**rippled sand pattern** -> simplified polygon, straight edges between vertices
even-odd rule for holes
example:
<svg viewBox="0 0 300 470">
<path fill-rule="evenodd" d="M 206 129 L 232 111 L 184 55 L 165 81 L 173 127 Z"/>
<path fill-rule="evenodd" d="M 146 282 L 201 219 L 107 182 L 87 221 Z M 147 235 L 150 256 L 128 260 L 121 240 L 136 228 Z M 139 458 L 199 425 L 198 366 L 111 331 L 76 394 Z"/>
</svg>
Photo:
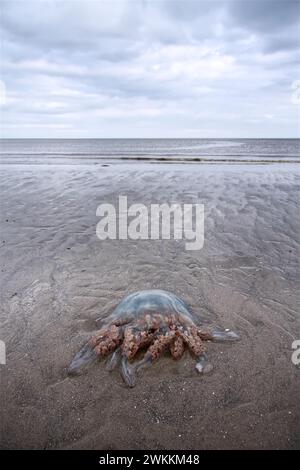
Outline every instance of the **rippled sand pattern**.
<svg viewBox="0 0 300 470">
<path fill-rule="evenodd" d="M 66 166 L 2 165 L 1 204 L 1 338 L 7 343 L 7 366 L 1 366 L 1 448 L 8 448 L 195 449 L 212 448 L 300 448 L 300 372 L 291 361 L 293 339 L 300 339 L 299 297 L 297 291 L 299 287 L 299 175 L 294 165 L 242 166 L 137 165 L 121 164 L 104 167 L 98 165 Z M 74 354 L 95 328 L 95 320 L 106 315 L 128 292 L 157 288 L 174 292 L 215 325 L 221 325 L 242 333 L 242 342 L 217 347 L 211 344 L 207 350 L 216 370 L 209 376 L 201 377 L 196 373 L 193 361 L 187 354 L 179 363 L 165 357 L 144 373 L 135 389 L 127 390 L 117 372 L 109 375 L 102 364 L 95 364 L 88 374 L 74 379 L 66 377 L 65 370 Z M 128 195 L 128 203 L 205 203 L 205 245 L 201 251 L 185 251 L 184 241 L 99 241 L 96 236 L 96 207 L 103 202 L 117 203 L 118 195 Z"/>
</svg>

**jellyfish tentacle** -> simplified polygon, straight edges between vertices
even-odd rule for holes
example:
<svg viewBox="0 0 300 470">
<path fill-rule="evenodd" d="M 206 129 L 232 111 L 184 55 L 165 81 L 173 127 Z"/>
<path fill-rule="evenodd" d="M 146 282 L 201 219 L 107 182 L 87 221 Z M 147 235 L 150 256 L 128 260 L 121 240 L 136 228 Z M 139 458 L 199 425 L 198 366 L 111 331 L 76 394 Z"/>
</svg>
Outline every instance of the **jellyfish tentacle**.
<svg viewBox="0 0 300 470">
<path fill-rule="evenodd" d="M 123 328 L 112 325 L 109 329 L 101 330 L 93 336 L 90 340 L 90 344 L 93 348 L 97 355 L 101 357 L 104 357 L 113 352 L 121 343 L 123 339 Z"/>
<path fill-rule="evenodd" d="M 142 360 L 132 363 L 130 363 L 130 362 L 126 356 L 122 356 L 121 369 L 121 374 L 124 381 L 131 388 L 135 386 L 138 372 L 143 368 L 149 367 L 152 363 L 151 356 L 146 357 L 146 353 L 144 357 Z"/>
<path fill-rule="evenodd" d="M 93 348 L 91 347 L 90 342 L 88 342 L 77 352 L 68 368 L 67 373 L 68 371 L 68 375 L 79 375 L 84 372 L 85 369 L 93 363 L 95 362 L 98 356 L 97 355 Z"/>
<path fill-rule="evenodd" d="M 133 358 L 136 353 L 138 349 L 138 347 L 136 339 L 136 326 L 134 325 L 132 326 L 126 327 L 124 331 L 124 339 L 121 347 L 122 351 L 122 355 L 125 356 L 130 359 Z"/>
<path fill-rule="evenodd" d="M 151 357 L 152 361 L 153 361 L 157 360 L 170 345 L 173 341 L 175 336 L 176 335 L 174 330 L 171 330 L 167 328 L 162 334 L 158 334 L 158 335 L 154 341 L 150 346 L 145 354 L 145 358 L 147 357 Z"/>
<path fill-rule="evenodd" d="M 212 371 L 213 370 L 213 366 L 212 364 L 208 362 L 208 360 L 207 356 L 205 352 L 203 352 L 197 359 L 196 367 L 197 371 L 201 374 L 206 374 Z"/>
<path fill-rule="evenodd" d="M 103 327 L 97 331 L 93 335 L 89 340 L 92 347 L 94 347 L 105 340 L 109 336 L 116 331 L 117 331 L 117 327 L 116 327 L 112 325 L 108 325 L 108 326 Z"/>
<path fill-rule="evenodd" d="M 133 359 L 139 350 L 150 344 L 153 340 L 157 333 L 156 331 L 144 329 L 139 325 L 132 325 L 134 326 L 127 327 L 124 332 L 124 340 L 122 346 L 122 354 L 126 356 L 129 360 Z"/>
<path fill-rule="evenodd" d="M 107 338 L 106 337 L 108 333 L 108 328 L 102 328 L 96 332 L 90 339 L 89 342 L 92 348 L 93 348 L 105 338 Z"/>
<path fill-rule="evenodd" d="M 175 331 L 171 331 L 167 328 L 165 332 L 160 334 L 157 332 L 156 338 L 152 344 L 149 347 L 144 356 L 141 360 L 131 363 L 128 356 L 125 351 L 123 354 L 121 369 L 121 373 L 123 378 L 125 382 L 129 387 L 133 387 L 136 383 L 137 373 L 142 369 L 151 366 L 153 362 L 157 360 L 169 346 L 174 339 Z"/>
<path fill-rule="evenodd" d="M 204 341 L 213 341 L 213 333 L 209 330 L 204 330 L 201 328 L 197 328 L 197 334 L 203 342 Z"/>
<path fill-rule="evenodd" d="M 121 355 L 121 349 L 119 346 L 111 355 L 108 359 L 106 365 L 106 370 L 108 370 L 110 372 L 116 368 L 120 362 L 122 356 Z"/>
<path fill-rule="evenodd" d="M 121 371 L 122 377 L 126 384 L 130 387 L 134 387 L 136 383 L 137 377 L 138 372 L 143 368 L 149 367 L 152 363 L 151 356 L 147 356 L 147 358 L 145 354 L 145 356 L 142 360 L 131 363 L 130 362 L 126 356 L 122 356 Z"/>
<path fill-rule="evenodd" d="M 181 358 L 184 352 L 184 343 L 182 337 L 178 335 L 176 335 L 169 347 L 172 357 L 177 360 Z"/>
<path fill-rule="evenodd" d="M 197 329 L 195 326 L 184 330 L 179 330 L 180 334 L 183 339 L 183 340 L 188 347 L 190 351 L 193 355 L 197 357 L 201 355 L 204 351 L 204 344 L 202 340 L 198 335 L 197 333 Z"/>
<path fill-rule="evenodd" d="M 213 330 L 211 334 L 212 336 L 212 340 L 216 342 L 231 342 L 238 341 L 240 340 L 240 336 L 238 334 L 231 330 Z"/>
</svg>

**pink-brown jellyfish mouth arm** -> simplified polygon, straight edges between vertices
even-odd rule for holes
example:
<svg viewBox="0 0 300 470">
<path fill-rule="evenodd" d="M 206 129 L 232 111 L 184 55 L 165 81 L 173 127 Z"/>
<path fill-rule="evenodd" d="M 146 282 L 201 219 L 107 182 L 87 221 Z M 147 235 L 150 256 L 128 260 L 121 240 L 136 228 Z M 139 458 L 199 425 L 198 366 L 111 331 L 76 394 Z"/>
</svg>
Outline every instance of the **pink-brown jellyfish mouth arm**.
<svg viewBox="0 0 300 470">
<path fill-rule="evenodd" d="M 124 354 L 122 359 L 121 372 L 124 382 L 130 387 L 134 387 L 136 383 L 137 375 L 140 370 L 151 366 L 166 350 L 174 340 L 175 335 L 175 331 L 167 331 L 166 334 L 158 334 L 156 338 L 147 351 L 144 356 L 142 360 L 131 363 L 128 356 Z"/>
<path fill-rule="evenodd" d="M 183 339 L 179 336 L 175 336 L 174 340 L 170 345 L 169 349 L 170 349 L 171 356 L 176 360 L 178 360 L 183 356 L 185 348 Z"/>
<path fill-rule="evenodd" d="M 111 327 L 101 330 L 97 333 L 90 339 L 90 343 L 96 353 L 100 357 L 104 357 L 113 352 L 120 345 L 123 340 L 123 328 L 113 325 Z"/>
<path fill-rule="evenodd" d="M 123 328 L 112 325 L 111 327 L 99 330 L 80 350 L 73 359 L 68 369 L 68 375 L 79 375 L 84 372 L 87 368 L 99 358 L 104 357 L 115 351 L 115 350 L 121 343 L 123 336 Z"/>
</svg>

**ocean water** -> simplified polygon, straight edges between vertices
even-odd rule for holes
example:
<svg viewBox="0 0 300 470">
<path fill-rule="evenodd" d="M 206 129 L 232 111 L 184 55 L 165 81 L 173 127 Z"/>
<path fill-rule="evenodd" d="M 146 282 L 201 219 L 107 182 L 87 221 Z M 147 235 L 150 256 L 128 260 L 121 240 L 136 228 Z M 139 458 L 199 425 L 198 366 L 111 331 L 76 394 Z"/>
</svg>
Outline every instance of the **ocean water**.
<svg viewBox="0 0 300 470">
<path fill-rule="evenodd" d="M 229 162 L 275 162 L 291 161 L 300 162 L 300 139 L 0 139 L 0 162 L 5 163 L 68 163 L 84 163 L 102 161 L 122 160 L 164 162 L 182 161 L 187 162 L 218 161 L 224 163 Z"/>
</svg>

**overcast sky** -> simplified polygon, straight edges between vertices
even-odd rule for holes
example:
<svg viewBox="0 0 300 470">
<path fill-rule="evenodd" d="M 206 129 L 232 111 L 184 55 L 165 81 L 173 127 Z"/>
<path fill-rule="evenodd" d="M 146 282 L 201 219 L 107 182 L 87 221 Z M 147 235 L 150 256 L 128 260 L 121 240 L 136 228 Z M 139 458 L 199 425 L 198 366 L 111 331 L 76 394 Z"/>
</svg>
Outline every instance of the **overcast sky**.
<svg viewBox="0 0 300 470">
<path fill-rule="evenodd" d="M 300 1 L 290 0 L 196 0 L 119 0 L 64 0 L 8 1 L 0 0 L 1 14 L 1 78 L 6 90 L 1 106 L 2 137 L 277 137 L 299 137 L 299 106 L 293 88 L 300 84 L 299 60 L 300 56 Z"/>
</svg>

